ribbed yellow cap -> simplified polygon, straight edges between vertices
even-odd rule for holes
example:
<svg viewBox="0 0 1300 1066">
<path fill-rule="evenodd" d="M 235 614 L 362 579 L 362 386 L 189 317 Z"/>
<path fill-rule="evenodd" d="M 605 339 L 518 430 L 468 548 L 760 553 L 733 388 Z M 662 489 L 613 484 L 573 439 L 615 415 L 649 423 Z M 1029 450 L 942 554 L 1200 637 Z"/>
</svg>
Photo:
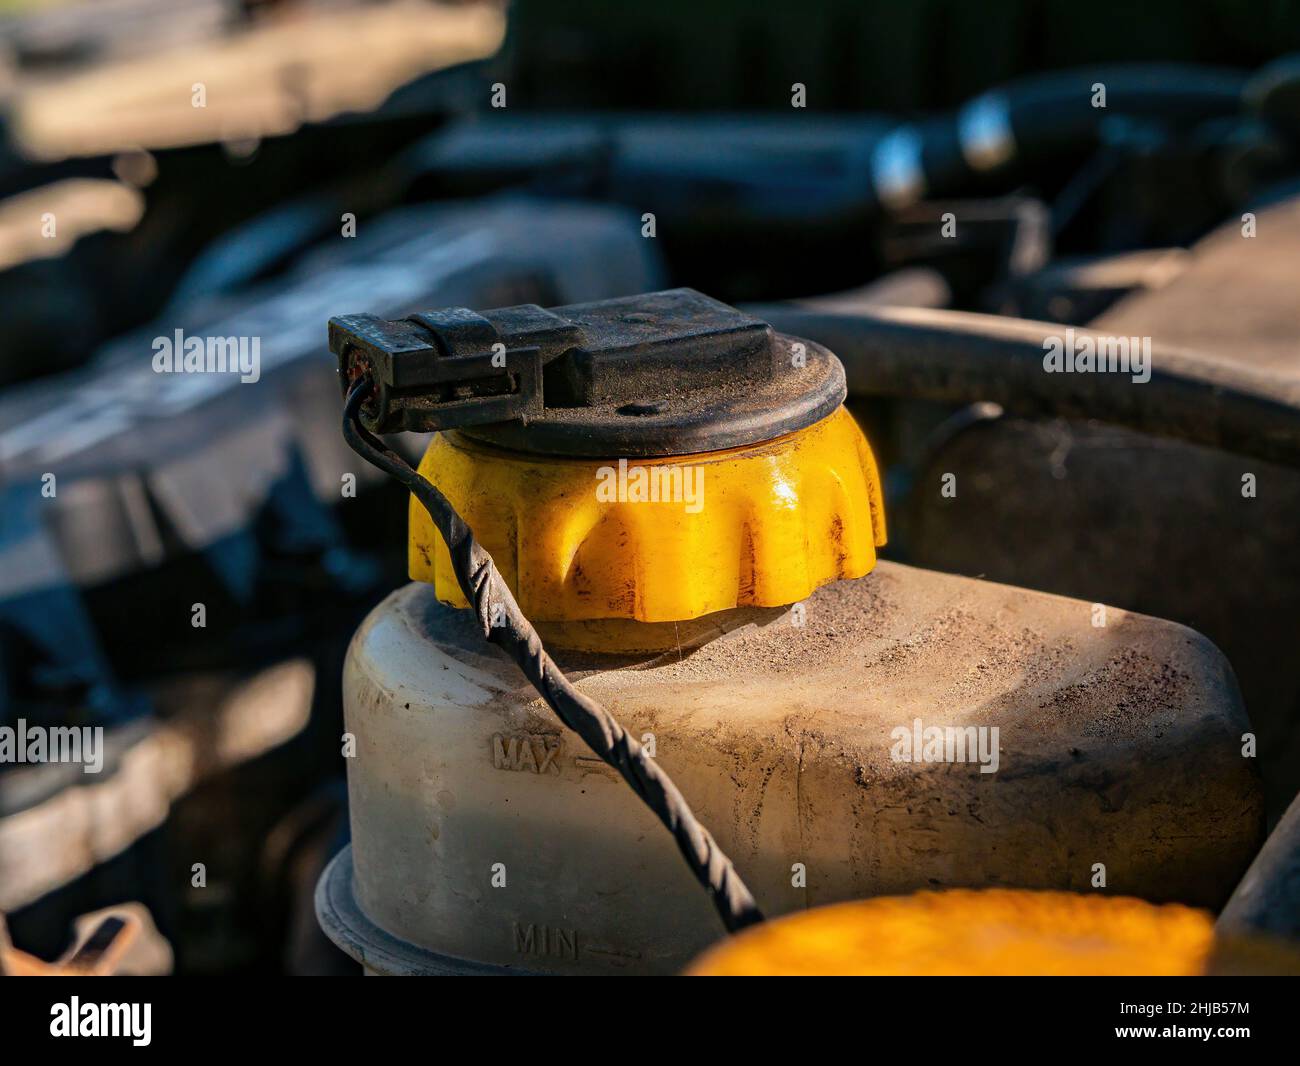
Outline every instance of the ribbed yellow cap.
<svg viewBox="0 0 1300 1066">
<path fill-rule="evenodd" d="M 542 622 L 621 618 L 647 622 L 680 621 L 739 606 L 773 607 L 795 603 L 826 582 L 868 574 L 886 537 L 882 491 L 872 450 L 843 406 L 814 425 L 775 440 L 730 450 L 656 459 L 604 460 L 549 457 L 503 451 L 454 433 L 434 437 L 419 471 L 447 496 L 486 547 L 528 618 Z M 467 607 L 453 574 L 447 548 L 423 507 L 413 497 L 410 508 L 409 571 L 412 579 L 432 583 L 439 599 L 454 606 Z"/>
<path fill-rule="evenodd" d="M 698 976 L 763 975 L 1199 975 L 1211 968 L 1214 950 L 1213 918 L 1206 912 L 1174 904 L 1156 905 L 1132 898 L 1007 890 L 953 890 L 838 904 L 790 915 L 752 928 L 715 946 L 694 962 L 687 973 Z"/>
</svg>

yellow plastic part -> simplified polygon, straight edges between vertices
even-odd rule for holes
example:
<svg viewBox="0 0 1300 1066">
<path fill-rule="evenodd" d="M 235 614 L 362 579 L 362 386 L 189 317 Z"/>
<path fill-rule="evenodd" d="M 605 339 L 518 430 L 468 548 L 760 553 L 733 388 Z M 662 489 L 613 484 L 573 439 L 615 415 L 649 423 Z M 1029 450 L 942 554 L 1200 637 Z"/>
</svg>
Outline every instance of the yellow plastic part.
<svg viewBox="0 0 1300 1066">
<path fill-rule="evenodd" d="M 776 975 L 1172 975 L 1191 976 L 1208 972 L 1214 947 L 1213 920 L 1209 913 L 1175 904 L 1155 905 L 1131 898 L 1007 890 L 954 890 L 836 904 L 786 916 L 752 928 L 715 946 L 696 960 L 686 972 L 696 976 Z"/>
<path fill-rule="evenodd" d="M 740 606 L 774 607 L 796 603 L 825 582 L 868 574 L 886 537 L 882 492 L 872 451 L 850 414 L 842 407 L 814 425 L 772 441 L 748 447 L 661 459 L 597 460 L 539 457 L 495 449 L 456 433 L 436 435 L 419 469 L 457 508 L 494 559 L 525 615 L 535 622 L 625 619 L 652 623 L 685 620 Z M 432 583 L 440 600 L 457 607 L 468 606 L 453 576 L 448 550 L 423 507 L 413 497 L 410 506 L 409 572 L 412 579 Z"/>
</svg>

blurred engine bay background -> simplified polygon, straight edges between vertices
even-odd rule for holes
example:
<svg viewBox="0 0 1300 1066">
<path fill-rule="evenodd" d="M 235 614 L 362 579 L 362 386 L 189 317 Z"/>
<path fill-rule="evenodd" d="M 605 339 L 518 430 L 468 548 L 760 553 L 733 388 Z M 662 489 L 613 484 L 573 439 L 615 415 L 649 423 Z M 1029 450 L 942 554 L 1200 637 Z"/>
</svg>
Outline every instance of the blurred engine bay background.
<svg viewBox="0 0 1300 1066">
<path fill-rule="evenodd" d="M 129 899 L 146 907 L 173 956 L 139 965 L 193 973 L 349 971 L 316 928 L 310 896 L 323 862 L 347 839 L 338 679 L 343 650 L 360 617 L 405 574 L 405 496 L 346 453 L 324 323 L 331 314 L 368 311 L 389 319 L 424 307 L 575 303 L 688 284 L 731 303 L 784 302 L 827 313 L 897 306 L 983 312 L 1145 337 L 1279 375 L 1300 377 L 1294 265 L 1300 255 L 1300 58 L 1300 3 L 841 3 L 521 1 L 501 3 L 52 0 L 0 3 L 0 724 L 103 725 L 107 736 L 104 772 L 84 778 L 77 766 L 0 764 L 0 908 L 15 946 L 49 959 L 63 951 L 76 917 Z M 1090 422 L 893 397 L 858 400 L 856 409 L 887 471 L 892 558 L 1165 616 L 1201 630 L 1229 656 L 1258 736 L 1272 822 L 1300 788 L 1298 473 L 1223 452 Z M 153 373 L 153 338 L 189 335 L 260 339 L 261 381 Z M 1249 509 L 1227 506 L 1246 470 L 1268 484 Z M 925 490 L 949 471 L 966 487 L 955 499 Z M 1107 86 L 1107 107 L 1089 106 L 1092 85 Z M 193 603 L 206 605 L 206 627 L 190 625 Z"/>
</svg>

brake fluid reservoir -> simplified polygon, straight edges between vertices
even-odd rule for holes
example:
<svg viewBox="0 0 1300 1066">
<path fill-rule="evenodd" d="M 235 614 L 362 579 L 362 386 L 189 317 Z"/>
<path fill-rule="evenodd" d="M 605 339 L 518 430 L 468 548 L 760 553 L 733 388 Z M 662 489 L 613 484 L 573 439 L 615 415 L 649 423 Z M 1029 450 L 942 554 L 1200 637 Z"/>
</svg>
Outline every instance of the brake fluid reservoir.
<svg viewBox="0 0 1300 1066">
<path fill-rule="evenodd" d="M 1116 610 L 1101 628 L 1090 604 L 876 562 L 886 526 L 872 451 L 842 404 L 845 375 L 834 355 L 687 289 L 577 307 L 435 312 L 394 324 L 356 315 L 330 324 L 344 371 L 360 356 L 377 378 L 376 426 L 418 428 L 433 410 L 441 427 L 420 467 L 475 531 L 562 670 L 602 702 L 666 769 L 769 913 L 917 888 L 971 885 L 1087 890 L 1102 864 L 1114 892 L 1214 906 L 1227 896 L 1263 832 L 1257 778 L 1236 741 L 1246 724 L 1231 674 L 1215 648 L 1189 629 Z M 329 867 L 317 891 L 318 916 L 332 939 L 374 972 L 676 972 L 721 934 L 716 917 L 664 829 L 619 776 L 562 726 L 504 653 L 485 643 L 452 573 L 449 553 L 423 506 L 411 501 L 408 586 L 389 596 L 362 625 L 349 652 L 344 680 L 352 843 Z"/>
</svg>

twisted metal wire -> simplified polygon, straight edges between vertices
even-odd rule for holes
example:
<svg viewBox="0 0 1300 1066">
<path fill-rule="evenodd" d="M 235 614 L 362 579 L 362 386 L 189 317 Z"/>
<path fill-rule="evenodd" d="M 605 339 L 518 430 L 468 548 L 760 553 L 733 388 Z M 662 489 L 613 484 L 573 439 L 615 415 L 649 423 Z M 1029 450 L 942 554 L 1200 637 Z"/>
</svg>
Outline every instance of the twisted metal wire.
<svg viewBox="0 0 1300 1066">
<path fill-rule="evenodd" d="M 364 376 L 349 389 L 343 422 L 344 439 L 358 454 L 405 485 L 428 512 L 447 545 L 458 582 L 485 638 L 504 649 L 564 724 L 578 734 L 595 754 L 616 770 L 673 835 L 682 854 L 698 881 L 704 886 L 729 933 L 764 920 L 753 897 L 730 860 L 695 815 L 673 781 L 602 705 L 578 690 L 549 657 L 534 627 L 524 616 L 490 556 L 446 497 L 434 486 L 360 423 L 360 408 L 373 386 Z"/>
</svg>

